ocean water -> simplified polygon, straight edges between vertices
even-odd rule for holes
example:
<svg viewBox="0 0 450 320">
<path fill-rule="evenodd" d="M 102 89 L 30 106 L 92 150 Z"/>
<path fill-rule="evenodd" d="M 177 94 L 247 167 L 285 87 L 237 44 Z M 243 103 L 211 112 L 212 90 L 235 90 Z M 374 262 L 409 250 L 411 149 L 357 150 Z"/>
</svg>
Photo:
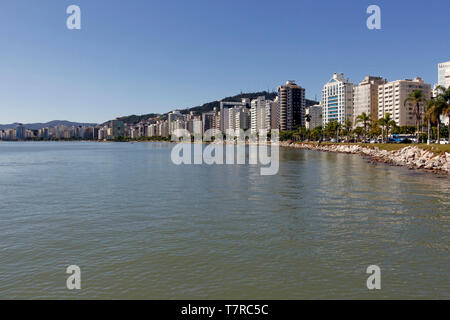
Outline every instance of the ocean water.
<svg viewBox="0 0 450 320">
<path fill-rule="evenodd" d="M 370 164 L 360 156 L 285 149 L 280 150 L 280 170 L 276 176 L 261 176 L 259 167 L 246 165 L 176 166 L 170 160 L 172 144 L 156 143 L 0 143 L 0 299 L 348 299 L 450 299 L 450 179 L 446 177 L 379 164 Z M 81 267 L 81 290 L 68 291 L 66 269 L 70 264 Z M 368 291 L 366 268 L 374 264 L 381 268 L 381 290 Z"/>
</svg>

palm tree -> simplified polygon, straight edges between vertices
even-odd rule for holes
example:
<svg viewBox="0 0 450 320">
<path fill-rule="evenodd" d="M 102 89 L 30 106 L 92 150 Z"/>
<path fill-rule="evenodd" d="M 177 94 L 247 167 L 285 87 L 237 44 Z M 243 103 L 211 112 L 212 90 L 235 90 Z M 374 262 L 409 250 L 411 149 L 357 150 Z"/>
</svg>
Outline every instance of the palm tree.
<svg viewBox="0 0 450 320">
<path fill-rule="evenodd" d="M 312 118 L 310 114 L 307 114 L 305 118 L 305 121 L 309 123 L 311 122 Z"/>
<path fill-rule="evenodd" d="M 431 114 L 430 110 L 433 108 L 434 108 L 435 101 L 432 97 L 432 99 L 428 100 L 425 105 L 425 120 L 427 120 L 427 137 L 428 135 L 427 141 L 427 145 L 431 144 L 430 143 L 431 135 Z"/>
<path fill-rule="evenodd" d="M 336 142 L 338 142 L 339 138 L 338 139 L 339 133 L 339 131 L 341 127 L 341 125 L 340 123 L 335 121 L 332 121 L 328 123 L 326 127 L 326 131 L 331 134 L 332 133 L 334 133 L 336 136 Z"/>
<path fill-rule="evenodd" d="M 415 117 L 416 127 L 417 131 L 417 143 L 419 139 L 420 124 L 422 117 L 423 111 L 420 104 L 425 103 L 425 97 L 424 93 L 420 90 L 415 90 L 415 91 L 411 93 L 409 97 L 405 99 L 404 106 L 411 105 L 409 106 L 413 105 L 414 109 L 413 108 L 413 113 Z"/>
<path fill-rule="evenodd" d="M 359 140 L 363 140 L 361 139 L 364 135 L 364 131 L 362 127 L 357 127 L 352 131 L 353 135 L 356 135 L 356 139 Z"/>
<path fill-rule="evenodd" d="M 445 108 L 446 110 L 447 105 L 443 97 L 439 96 L 435 99 L 432 99 L 428 100 L 426 104 L 426 108 L 425 119 L 428 120 L 428 133 L 429 137 L 428 140 L 430 140 L 430 124 L 433 123 L 437 123 L 437 140 L 439 144 L 440 142 L 440 117 L 444 112 Z"/>
<path fill-rule="evenodd" d="M 450 99 L 450 87 L 448 88 L 443 87 L 445 86 L 438 86 L 436 89 L 438 93 L 438 96 L 443 97 L 448 103 Z"/>
<path fill-rule="evenodd" d="M 450 103 L 446 103 L 446 104 L 443 111 L 443 115 L 449 118 L 449 121 L 450 121 Z M 450 143 L 450 122 L 449 122 L 448 129 L 448 140 Z"/>
<path fill-rule="evenodd" d="M 388 136 L 391 131 L 391 129 L 394 130 L 396 128 L 398 128 L 396 123 L 395 120 L 390 120 L 388 121 L 387 132 Z"/>
<path fill-rule="evenodd" d="M 327 123 L 324 129 L 324 133 L 325 132 L 327 137 L 331 137 L 331 134 L 334 134 L 334 129 L 332 127 L 332 123 L 334 122 L 330 122 L 328 123 Z"/>
<path fill-rule="evenodd" d="M 450 118 L 450 87 L 448 88 L 446 88 L 442 86 L 438 86 L 437 89 L 438 93 L 439 91 L 438 98 L 441 98 L 445 103 L 442 107 L 442 115 L 443 115 Z M 449 136 L 448 138 L 450 142 L 450 123 L 449 125 L 449 129 L 448 132 Z"/>
<path fill-rule="evenodd" d="M 349 134 L 350 134 L 353 127 L 353 125 L 352 121 L 348 118 L 345 120 L 344 127 L 344 128 L 346 132 L 346 139 L 348 143 L 350 139 L 349 138 Z"/>
<path fill-rule="evenodd" d="M 387 123 L 385 119 L 386 118 L 380 118 L 378 121 L 378 122 L 382 129 L 382 140 L 383 144 L 385 142 L 384 139 L 385 133 L 384 135 L 386 125 Z M 387 115 L 389 115 L 388 113 Z"/>
<path fill-rule="evenodd" d="M 376 138 L 377 140 L 381 133 L 382 135 L 382 131 L 380 128 L 380 124 L 378 120 L 376 121 L 371 121 L 371 123 L 369 125 L 369 136 L 372 138 Z"/>
<path fill-rule="evenodd" d="M 383 142 L 386 142 L 389 135 L 390 128 L 395 126 L 396 125 L 395 121 L 391 119 L 391 117 L 390 113 L 386 113 L 384 118 L 379 119 L 378 122 L 382 128 L 382 138 Z M 386 134 L 386 139 L 384 138 L 385 136 Z"/>
<path fill-rule="evenodd" d="M 369 122 L 370 124 L 371 118 L 371 117 L 364 112 L 361 115 L 357 116 L 355 120 L 356 124 L 362 123 L 363 124 L 364 132 L 364 140 L 368 139 L 367 138 L 367 129 Z"/>
<path fill-rule="evenodd" d="M 317 140 L 317 141 L 321 139 L 323 135 L 322 128 L 320 125 L 319 127 L 317 127 L 311 130 L 311 135 L 313 138 L 313 139 Z"/>
</svg>

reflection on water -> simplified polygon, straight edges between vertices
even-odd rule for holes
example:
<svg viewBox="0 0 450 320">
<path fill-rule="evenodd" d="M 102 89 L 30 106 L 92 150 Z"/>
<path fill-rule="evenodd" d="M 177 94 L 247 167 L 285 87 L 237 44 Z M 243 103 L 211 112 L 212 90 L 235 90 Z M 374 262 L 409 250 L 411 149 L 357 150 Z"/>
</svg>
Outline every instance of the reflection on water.
<svg viewBox="0 0 450 320">
<path fill-rule="evenodd" d="M 448 178 L 384 165 L 374 165 L 357 156 L 281 149 L 279 175 L 262 177 L 258 166 L 175 166 L 170 161 L 171 144 L 43 143 L 1 143 L 0 148 L 0 298 L 200 298 L 223 299 L 233 298 L 276 299 L 325 298 L 450 298 L 449 260 L 450 228 L 449 207 L 450 184 Z M 73 263 L 82 268 L 82 291 L 72 293 L 65 289 L 65 268 Z M 366 267 L 378 264 L 382 271 L 382 291 L 369 292 L 366 287 Z"/>
</svg>

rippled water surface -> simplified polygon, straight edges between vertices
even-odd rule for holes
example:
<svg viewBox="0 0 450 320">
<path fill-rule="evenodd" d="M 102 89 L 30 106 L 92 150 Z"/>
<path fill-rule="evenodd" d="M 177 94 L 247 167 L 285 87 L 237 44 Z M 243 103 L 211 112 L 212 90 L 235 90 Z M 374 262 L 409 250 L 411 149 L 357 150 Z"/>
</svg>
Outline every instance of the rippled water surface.
<svg viewBox="0 0 450 320">
<path fill-rule="evenodd" d="M 0 298 L 43 298 L 233 299 L 374 298 L 450 298 L 450 180 L 446 177 L 381 165 L 372 165 L 358 156 L 295 150 L 281 150 L 279 175 L 262 177 L 257 166 L 174 166 L 170 160 L 171 144 L 71 143 L 0 143 Z M 66 267 L 77 264 L 82 270 L 82 290 L 75 292 L 66 290 Z M 374 263 L 382 269 L 382 291 L 368 292 L 366 268 Z"/>
</svg>

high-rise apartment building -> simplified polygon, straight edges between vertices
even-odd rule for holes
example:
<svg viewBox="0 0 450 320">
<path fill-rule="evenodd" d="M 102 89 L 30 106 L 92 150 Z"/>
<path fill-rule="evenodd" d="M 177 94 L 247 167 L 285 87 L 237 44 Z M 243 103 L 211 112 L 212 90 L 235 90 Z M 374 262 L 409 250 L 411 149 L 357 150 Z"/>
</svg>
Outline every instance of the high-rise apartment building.
<svg viewBox="0 0 450 320">
<path fill-rule="evenodd" d="M 233 131 L 242 130 L 247 130 L 250 126 L 250 110 L 245 107 L 241 106 L 237 106 L 235 107 L 226 109 L 227 119 L 226 130 L 235 130 Z"/>
<path fill-rule="evenodd" d="M 157 135 L 156 124 L 149 124 L 147 127 L 146 132 L 146 136 L 149 137 L 153 137 Z"/>
<path fill-rule="evenodd" d="M 279 119 L 279 100 L 278 95 L 273 102 L 270 102 L 270 129 L 273 130 L 279 130 L 280 126 Z M 267 109 L 267 105 L 266 103 L 266 107 Z"/>
<path fill-rule="evenodd" d="M 192 112 L 187 116 L 186 125 L 186 129 L 192 134 L 202 134 L 202 121 L 201 116 L 196 115 Z"/>
<path fill-rule="evenodd" d="M 450 86 L 450 61 L 449 61 L 447 62 L 446 62 L 438 64 L 438 85 L 439 85 L 445 88 L 449 88 Z"/>
<path fill-rule="evenodd" d="M 17 128 L 16 129 L 16 139 L 19 140 L 24 140 L 25 138 L 25 128 L 22 124 L 18 124 Z"/>
<path fill-rule="evenodd" d="M 124 124 L 122 120 L 117 119 L 112 121 L 111 120 L 111 124 L 112 134 L 113 138 L 123 137 L 124 135 Z"/>
<path fill-rule="evenodd" d="M 238 130 L 244 130 L 244 131 L 248 130 L 251 126 L 251 120 L 250 109 L 242 107 L 243 108 L 240 108 L 235 117 L 235 129 Z"/>
<path fill-rule="evenodd" d="M 183 119 L 183 115 L 177 110 L 173 111 L 168 114 L 168 126 L 169 134 L 173 134 L 172 133 L 175 129 L 179 129 L 179 124 L 177 123 L 178 121 Z"/>
<path fill-rule="evenodd" d="M 266 100 L 265 113 L 265 124 L 266 128 L 268 131 L 278 129 L 278 121 L 275 119 L 278 119 L 278 100 L 277 97 L 274 101 L 270 100 Z"/>
<path fill-rule="evenodd" d="M 171 121 L 169 125 L 169 134 L 174 134 L 176 130 L 180 130 L 187 129 L 186 127 L 186 123 L 183 118 L 184 117 L 179 117 L 178 119 L 174 120 Z"/>
<path fill-rule="evenodd" d="M 444 63 L 440 63 L 438 66 L 438 85 L 445 88 L 449 88 L 450 86 L 450 61 Z M 441 120 L 445 125 L 449 125 L 450 121 L 449 117 L 445 115 L 441 116 Z M 437 95 L 437 91 L 436 89 L 436 94 L 434 95 Z"/>
<path fill-rule="evenodd" d="M 157 125 L 157 136 L 166 137 L 170 136 L 169 135 L 169 130 L 168 121 L 158 121 L 156 125 Z"/>
<path fill-rule="evenodd" d="M 220 127 L 220 113 L 216 111 L 218 110 L 214 107 L 213 111 L 204 113 L 202 115 L 202 119 L 203 123 L 202 125 L 203 129 L 203 133 L 211 129 L 219 129 Z"/>
<path fill-rule="evenodd" d="M 378 88 L 379 86 L 387 83 L 387 80 L 380 77 L 367 76 L 365 79 L 353 88 L 353 125 L 357 127 L 356 118 L 363 113 L 371 117 L 372 122 L 378 120 Z"/>
<path fill-rule="evenodd" d="M 323 108 L 323 126 L 334 121 L 343 124 L 345 123 L 346 119 L 352 120 L 353 116 L 353 83 L 346 79 L 342 73 L 339 74 L 335 73 L 330 81 L 326 83 L 322 91 L 322 102 L 321 104 Z"/>
<path fill-rule="evenodd" d="M 251 132 L 254 133 L 267 129 L 266 122 L 266 101 L 264 96 L 261 96 L 251 101 L 251 110 L 250 108 L 251 116 Z"/>
<path fill-rule="evenodd" d="M 306 109 L 306 128 L 310 130 L 314 129 L 318 127 L 322 126 L 322 106 L 320 105 L 314 105 L 307 108 Z"/>
<path fill-rule="evenodd" d="M 279 124 L 280 130 L 284 131 L 289 130 L 293 130 L 299 127 L 305 126 L 305 112 L 306 104 L 305 89 L 299 86 L 293 81 L 287 81 L 285 85 L 278 87 L 278 102 Z"/>
<path fill-rule="evenodd" d="M 220 104 L 220 115 L 219 128 L 222 132 L 226 132 L 226 130 L 230 128 L 229 119 L 229 109 L 237 108 L 242 107 L 246 108 L 250 108 L 250 100 L 246 98 L 242 98 L 240 102 L 232 101 L 229 102 L 225 101 L 221 101 Z"/>
<path fill-rule="evenodd" d="M 409 105 L 405 105 L 405 100 L 416 90 L 423 91 L 425 99 L 430 99 L 432 95 L 431 85 L 426 83 L 420 78 L 416 78 L 413 80 L 408 79 L 404 80 L 399 80 L 387 83 L 379 86 L 379 103 L 378 118 L 383 118 L 388 113 L 389 113 L 398 126 L 416 126 L 416 118 L 414 112 L 415 106 Z M 420 107 L 423 114 L 424 103 L 421 103 Z"/>
<path fill-rule="evenodd" d="M 226 120 L 227 125 L 225 129 L 226 130 L 235 130 L 236 128 L 236 117 L 239 111 L 239 108 L 237 107 L 233 107 L 235 108 L 230 108 L 226 110 L 227 119 Z M 226 131 L 225 132 L 226 134 Z"/>
</svg>

